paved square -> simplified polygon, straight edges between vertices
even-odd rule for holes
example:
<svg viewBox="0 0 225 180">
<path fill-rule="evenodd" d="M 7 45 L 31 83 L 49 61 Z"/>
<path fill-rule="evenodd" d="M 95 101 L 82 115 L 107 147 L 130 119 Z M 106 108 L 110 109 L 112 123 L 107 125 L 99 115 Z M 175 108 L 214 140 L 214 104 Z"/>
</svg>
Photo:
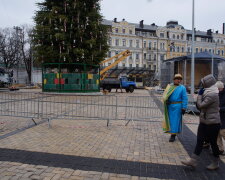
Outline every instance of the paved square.
<svg viewBox="0 0 225 180">
<path fill-rule="evenodd" d="M 225 179 L 224 156 L 221 156 L 221 168 L 213 172 L 205 170 L 205 167 L 210 160 L 210 153 L 205 149 L 201 156 L 201 161 L 196 170 L 184 167 L 181 163 L 181 160 L 188 159 L 194 148 L 196 139 L 196 132 L 198 124 L 198 117 L 189 114 L 184 117 L 185 124 L 183 134 L 173 143 L 168 142 L 169 135 L 164 133 L 161 128 L 161 119 L 157 119 L 148 121 L 143 120 L 131 122 L 125 127 L 126 121 L 122 120 L 110 120 L 108 128 L 106 120 L 74 120 L 56 119 L 51 121 L 51 126 L 50 130 L 46 122 L 33 127 L 0 139 L 0 180 L 11 179 L 19 179 L 23 180 L 30 179 L 43 179 L 47 180 L 66 179 L 121 179 L 125 180 L 129 179 L 133 180 L 138 179 L 197 179 L 201 180 L 216 179 Z M 143 96 L 150 97 L 149 92 L 145 90 L 136 90 L 134 94 L 122 93 L 111 93 L 120 97 L 121 104 L 126 96 Z M 123 111 L 121 111 L 119 116 L 124 117 Z M 0 121 L 4 120 L 3 116 Z"/>
</svg>

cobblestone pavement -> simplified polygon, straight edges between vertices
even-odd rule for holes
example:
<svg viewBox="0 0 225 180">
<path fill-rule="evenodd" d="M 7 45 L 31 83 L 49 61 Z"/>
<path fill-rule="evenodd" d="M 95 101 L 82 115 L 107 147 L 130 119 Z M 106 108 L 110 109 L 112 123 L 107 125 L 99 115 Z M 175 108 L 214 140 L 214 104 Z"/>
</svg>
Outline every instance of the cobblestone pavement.
<svg viewBox="0 0 225 180">
<path fill-rule="evenodd" d="M 221 155 L 221 169 L 214 171 L 206 171 L 205 166 L 210 162 L 211 156 L 209 150 L 203 151 L 199 165 L 195 170 L 190 168 L 184 167 L 180 162 L 181 160 L 188 159 L 194 148 L 198 123 L 198 117 L 190 114 L 184 116 L 185 124 L 183 134 L 173 143 L 168 142 L 169 135 L 162 132 L 160 120 L 150 122 L 140 121 L 136 121 L 125 126 L 126 122 L 122 120 L 114 121 L 110 121 L 109 127 L 106 126 L 106 121 L 100 120 L 66 120 L 60 119 L 52 121 L 52 126 L 49 130 L 47 123 L 43 123 L 28 129 L 22 130 L 1 139 L 0 140 L 0 180 L 14 180 L 19 179 L 23 180 L 40 179 L 49 180 L 80 179 L 85 180 L 100 179 L 104 180 L 107 179 L 114 180 L 118 179 L 125 180 L 152 180 L 163 179 L 186 180 L 190 179 L 203 180 L 214 180 L 225 179 L 225 158 Z M 130 95 L 135 96 L 149 96 L 149 92 L 142 90 L 137 90 L 134 94 L 121 93 L 115 94 L 121 97 L 120 100 L 126 96 Z"/>
</svg>

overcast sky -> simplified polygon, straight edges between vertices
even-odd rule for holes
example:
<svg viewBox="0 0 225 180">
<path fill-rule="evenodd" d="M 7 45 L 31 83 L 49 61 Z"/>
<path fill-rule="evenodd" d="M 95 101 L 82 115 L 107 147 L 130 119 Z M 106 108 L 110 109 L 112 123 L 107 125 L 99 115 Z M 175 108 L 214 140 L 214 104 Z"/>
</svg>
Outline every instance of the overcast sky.
<svg viewBox="0 0 225 180">
<path fill-rule="evenodd" d="M 139 23 L 140 20 L 144 20 L 144 24 L 150 24 L 154 23 L 159 26 L 163 26 L 167 24 L 165 23 L 170 20 L 176 20 L 187 29 L 192 29 L 192 0 L 101 0 L 101 12 L 105 19 L 112 20 L 116 17 L 120 22 L 124 17 L 126 21 L 134 23 Z M 33 19 L 35 10 L 38 10 L 34 2 L 40 2 L 43 0 L 0 0 L 0 27 L 11 27 L 20 25 L 25 24 L 34 24 Z M 207 31 L 207 29 L 219 30 L 220 34 L 222 31 L 222 24 L 225 23 L 225 0 L 195 0 L 195 26 L 197 30 Z"/>
</svg>

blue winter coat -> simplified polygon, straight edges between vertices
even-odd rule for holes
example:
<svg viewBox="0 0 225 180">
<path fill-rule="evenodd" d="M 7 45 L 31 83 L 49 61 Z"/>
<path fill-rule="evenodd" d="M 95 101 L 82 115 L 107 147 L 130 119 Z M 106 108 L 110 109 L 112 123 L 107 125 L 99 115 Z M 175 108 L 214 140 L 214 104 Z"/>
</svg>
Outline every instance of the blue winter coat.
<svg viewBox="0 0 225 180">
<path fill-rule="evenodd" d="M 182 124 L 182 109 L 186 109 L 187 107 L 187 103 L 188 101 L 186 89 L 183 85 L 179 85 L 170 96 L 168 100 L 168 109 L 170 125 L 170 129 L 169 133 L 179 133 L 181 132 Z M 175 102 L 181 102 L 183 103 L 172 104 Z"/>
</svg>

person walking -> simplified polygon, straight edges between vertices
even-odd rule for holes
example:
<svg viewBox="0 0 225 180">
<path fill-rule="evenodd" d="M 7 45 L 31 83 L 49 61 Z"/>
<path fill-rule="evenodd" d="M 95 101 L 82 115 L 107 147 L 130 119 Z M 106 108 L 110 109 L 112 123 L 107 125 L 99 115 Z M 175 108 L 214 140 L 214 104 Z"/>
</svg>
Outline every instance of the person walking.
<svg viewBox="0 0 225 180">
<path fill-rule="evenodd" d="M 190 160 L 186 161 L 181 161 L 181 163 L 187 166 L 196 167 L 197 165 L 198 160 L 203 148 L 203 143 L 206 138 L 209 142 L 211 146 L 213 153 L 213 160 L 211 164 L 207 166 L 207 169 L 212 170 L 219 168 L 219 149 L 217 143 L 217 139 L 220 128 L 219 102 L 218 89 L 215 85 L 216 81 L 213 75 L 208 75 L 201 79 L 201 82 L 203 86 L 203 88 L 199 91 L 197 99 L 197 108 L 200 109 L 200 117 L 199 115 L 200 122 L 197 133 L 197 141 L 196 146 L 194 152 L 191 157 Z"/>
<path fill-rule="evenodd" d="M 172 84 L 168 84 L 165 90 L 163 95 L 164 111 L 163 130 L 167 133 L 171 134 L 169 141 L 170 142 L 174 142 L 177 134 L 181 132 L 182 128 L 182 114 L 184 114 L 186 110 L 187 106 L 187 100 L 188 102 L 187 94 L 185 86 L 184 86 L 180 84 L 182 80 L 182 75 L 180 74 L 175 74 L 174 78 L 174 82 Z"/>
<path fill-rule="evenodd" d="M 219 91 L 219 103 L 220 111 L 219 109 L 220 114 L 221 124 L 221 128 L 219 132 L 218 139 L 217 137 L 217 142 L 219 149 L 220 154 L 221 156 L 224 152 L 223 140 L 221 139 L 224 139 L 225 141 L 225 88 L 223 82 L 219 81 L 218 82 L 217 80 L 216 85 Z"/>
</svg>

